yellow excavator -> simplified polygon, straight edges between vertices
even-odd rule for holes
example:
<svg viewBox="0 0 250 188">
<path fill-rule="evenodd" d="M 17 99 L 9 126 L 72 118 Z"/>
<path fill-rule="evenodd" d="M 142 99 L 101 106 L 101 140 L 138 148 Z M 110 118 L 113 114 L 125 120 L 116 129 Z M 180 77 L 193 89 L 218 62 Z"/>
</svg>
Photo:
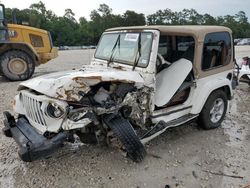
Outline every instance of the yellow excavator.
<svg viewBox="0 0 250 188">
<path fill-rule="evenodd" d="M 58 49 L 54 47 L 52 41 L 51 36 L 49 31 L 23 25 L 13 24 L 8 24 L 5 18 L 5 8 L 3 4 L 0 4 L 0 75 L 5 77 L 11 81 L 20 81 L 29 79 L 33 74 L 36 66 L 47 63 L 50 60 L 58 56 Z"/>
</svg>

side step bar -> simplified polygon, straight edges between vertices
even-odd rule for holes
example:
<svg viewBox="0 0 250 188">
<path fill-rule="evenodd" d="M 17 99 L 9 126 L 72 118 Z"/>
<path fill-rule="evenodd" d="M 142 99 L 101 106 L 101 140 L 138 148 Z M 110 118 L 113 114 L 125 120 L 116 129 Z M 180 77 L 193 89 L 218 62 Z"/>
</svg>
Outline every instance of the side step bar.
<svg viewBox="0 0 250 188">
<path fill-rule="evenodd" d="M 173 127 L 175 127 L 190 121 L 197 117 L 199 115 L 186 114 L 188 115 L 186 115 L 182 117 L 171 121 L 167 123 L 166 123 L 163 121 L 158 122 L 153 128 L 143 135 L 140 139 L 143 144 L 144 144 L 166 131 L 166 129 Z"/>
</svg>

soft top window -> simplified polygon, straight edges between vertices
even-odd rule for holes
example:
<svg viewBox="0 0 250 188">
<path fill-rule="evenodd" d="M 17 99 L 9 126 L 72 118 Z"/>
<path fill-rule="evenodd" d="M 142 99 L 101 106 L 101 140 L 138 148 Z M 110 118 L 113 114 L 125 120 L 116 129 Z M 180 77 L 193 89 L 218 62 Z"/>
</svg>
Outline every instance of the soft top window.
<svg viewBox="0 0 250 188">
<path fill-rule="evenodd" d="M 189 36 L 177 36 L 165 35 L 161 35 L 160 38 L 158 52 L 159 53 L 163 56 L 165 60 L 171 63 L 176 61 L 182 58 L 184 58 L 193 62 L 194 57 L 194 53 L 195 41 L 193 37 Z"/>
<path fill-rule="evenodd" d="M 203 53 L 202 66 L 202 70 L 212 69 L 212 68 L 225 65 L 229 63 L 231 59 L 231 41 L 230 34 L 227 32 L 218 32 L 216 33 L 210 33 L 206 35 L 204 42 Z"/>
</svg>

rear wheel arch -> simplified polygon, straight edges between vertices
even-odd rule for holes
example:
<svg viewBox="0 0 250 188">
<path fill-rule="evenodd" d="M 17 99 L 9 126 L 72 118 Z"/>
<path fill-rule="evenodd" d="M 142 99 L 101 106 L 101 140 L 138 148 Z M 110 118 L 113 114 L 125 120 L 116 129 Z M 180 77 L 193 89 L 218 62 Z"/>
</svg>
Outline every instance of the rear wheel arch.
<svg viewBox="0 0 250 188">
<path fill-rule="evenodd" d="M 192 114 L 199 114 L 202 110 L 209 97 L 210 96 L 216 91 L 220 90 L 224 92 L 226 94 L 227 98 L 227 100 L 231 100 L 232 98 L 232 91 L 229 85 L 221 85 L 223 86 L 216 87 L 208 91 L 210 92 L 206 93 L 203 93 L 202 99 L 198 102 L 195 102 L 195 106 L 194 104 L 193 107 L 191 111 Z"/>
<path fill-rule="evenodd" d="M 207 99 L 206 99 L 204 104 L 205 104 L 210 96 L 214 93 L 220 90 L 223 91 L 226 95 L 227 96 L 227 100 L 231 100 L 232 99 L 231 94 L 231 93 L 230 89 L 228 85 L 226 85 L 221 87 L 220 87 L 211 91 L 208 96 Z"/>
<path fill-rule="evenodd" d="M 225 115 L 227 111 L 228 105 L 227 100 L 228 102 L 227 94 L 223 90 L 225 89 L 217 89 L 212 92 L 207 99 L 199 115 L 198 120 L 198 124 L 203 128 L 209 130 L 207 129 L 211 129 L 219 127 L 224 119 Z"/>
</svg>

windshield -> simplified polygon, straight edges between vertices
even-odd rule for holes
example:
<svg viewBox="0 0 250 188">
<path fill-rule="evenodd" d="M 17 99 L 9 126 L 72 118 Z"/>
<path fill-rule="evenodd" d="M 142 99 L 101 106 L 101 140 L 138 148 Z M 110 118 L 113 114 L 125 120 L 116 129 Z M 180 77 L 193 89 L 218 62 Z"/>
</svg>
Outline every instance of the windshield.
<svg viewBox="0 0 250 188">
<path fill-rule="evenodd" d="M 131 33 L 109 33 L 103 34 L 99 43 L 95 54 L 95 58 L 107 60 L 109 62 L 115 61 L 120 63 L 127 64 L 132 66 L 147 67 L 149 61 L 152 43 L 152 36 L 153 36 L 151 32 L 142 32 L 138 33 L 135 32 Z"/>
</svg>

